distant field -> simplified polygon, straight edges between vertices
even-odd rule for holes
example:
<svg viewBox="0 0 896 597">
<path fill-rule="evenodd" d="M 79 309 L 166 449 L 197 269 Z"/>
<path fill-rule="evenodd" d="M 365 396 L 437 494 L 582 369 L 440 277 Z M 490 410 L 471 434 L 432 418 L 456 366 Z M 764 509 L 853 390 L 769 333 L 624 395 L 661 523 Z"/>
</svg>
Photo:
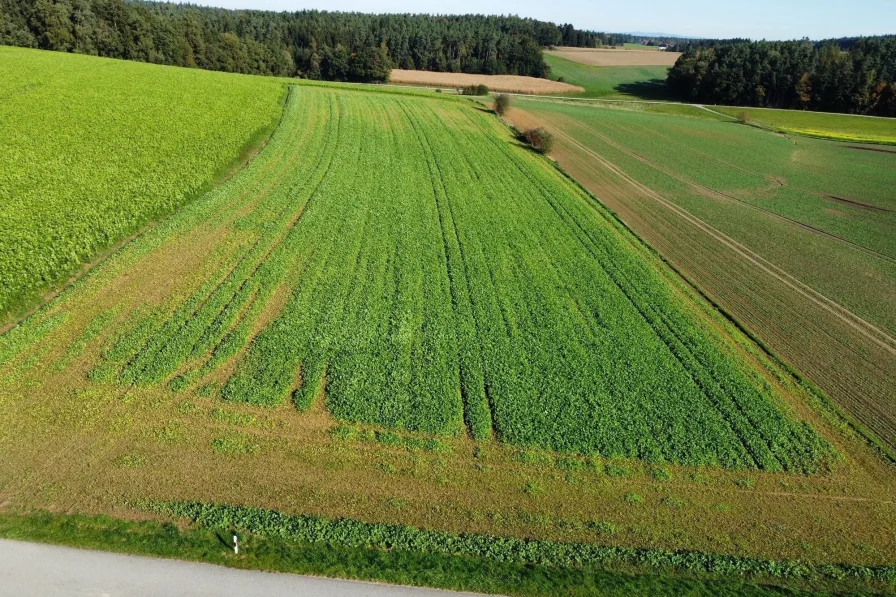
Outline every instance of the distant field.
<svg viewBox="0 0 896 597">
<path fill-rule="evenodd" d="M 712 109 L 738 119 L 743 113 L 747 113 L 754 123 L 787 133 L 792 133 L 825 138 L 847 142 L 866 143 L 878 143 L 896 145 L 896 118 L 878 118 L 839 114 L 829 114 L 804 111 L 725 107 L 712 107 Z"/>
<path fill-rule="evenodd" d="M 179 69 L 71 55 L 0 47 L 0 206 L 0 326 L 9 311 L 68 275 L 103 249 L 139 229 L 147 221 L 169 213 L 206 188 L 219 173 L 237 160 L 248 144 L 273 127 L 282 108 L 283 83 L 272 79 L 255 79 L 195 70 Z"/>
<path fill-rule="evenodd" d="M 896 446 L 896 415 L 890 398 L 896 391 L 896 314 L 892 300 L 896 290 L 896 199 L 891 191 L 896 185 L 896 155 L 812 139 L 792 140 L 739 124 L 578 106 L 568 103 L 519 101 L 528 115 L 518 112 L 522 127 L 545 121 L 559 133 L 561 147 L 554 153 L 561 163 L 638 232 L 771 347 L 892 446 Z M 746 257 L 721 237 L 714 237 L 662 202 L 682 208 L 775 265 L 764 270 L 753 257 Z M 808 300 L 803 283 L 826 298 Z M 827 297 L 847 309 L 829 311 Z M 785 283 L 777 268 L 798 281 Z"/>
<path fill-rule="evenodd" d="M 567 97 L 540 98 L 539 101 L 549 101 L 553 103 L 564 104 L 583 107 L 584 106 L 641 113 L 674 115 L 713 121 L 732 122 L 732 119 L 727 116 L 704 108 L 698 105 L 663 102 L 652 102 L 634 99 L 628 100 L 620 98 L 611 98 L 604 100 L 600 98 L 588 98 L 587 103 L 582 102 L 578 96 Z"/>
<path fill-rule="evenodd" d="M 612 67 L 590 66 L 545 53 L 545 61 L 551 68 L 551 78 L 556 79 L 562 77 L 568 83 L 584 88 L 584 92 L 575 95 L 578 97 L 617 99 L 668 99 L 669 95 L 665 83 L 669 67 L 661 66 L 620 66 Z"/>
<path fill-rule="evenodd" d="M 562 58 L 592 66 L 664 66 L 669 67 L 673 66 L 681 53 L 651 50 L 631 49 L 596 49 L 559 47 L 553 50 L 546 50 L 544 54 Z"/>
<path fill-rule="evenodd" d="M 554 94 L 577 93 L 585 90 L 574 85 L 539 78 L 507 75 L 483 75 L 392 69 L 389 82 L 399 84 L 436 86 L 443 87 L 463 87 L 484 84 L 492 91 L 528 94 Z"/>
</svg>

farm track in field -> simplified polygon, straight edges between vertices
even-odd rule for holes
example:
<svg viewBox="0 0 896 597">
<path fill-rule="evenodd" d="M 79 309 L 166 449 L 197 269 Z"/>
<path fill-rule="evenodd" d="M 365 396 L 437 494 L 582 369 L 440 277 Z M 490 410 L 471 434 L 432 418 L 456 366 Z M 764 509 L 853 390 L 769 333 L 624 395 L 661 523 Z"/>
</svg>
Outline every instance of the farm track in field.
<svg viewBox="0 0 896 597">
<path fill-rule="evenodd" d="M 643 185 L 585 146 L 556 128 L 552 127 L 555 132 L 567 141 L 601 162 L 606 167 L 611 169 L 641 191 L 672 209 L 734 250 L 740 255 L 825 309 L 896 356 L 896 340 L 891 335 L 856 315 L 807 285 L 722 232 L 689 213 L 684 209 Z M 679 180 L 696 187 L 704 189 L 722 197 L 740 201 L 734 198 L 699 184 L 666 169 L 591 129 L 591 132 L 603 139 L 606 143 Z M 850 241 L 825 234 L 840 241 L 853 245 Z M 858 247 L 878 256 L 887 257 L 862 247 Z M 818 232 L 822 231 L 809 227 Z"/>
<path fill-rule="evenodd" d="M 776 219 L 799 227 L 824 237 L 852 247 L 869 255 L 896 264 L 896 257 L 886 254 L 784 215 L 733 195 L 699 183 L 652 160 L 613 141 L 600 133 L 592 127 L 585 127 L 593 134 L 624 153 L 676 179 L 697 189 L 703 190 L 723 200 L 735 201 L 751 209 L 762 212 Z M 759 176 L 763 175 L 730 163 L 710 154 L 698 150 L 668 136 L 643 126 L 638 126 L 642 133 L 651 134 L 677 144 L 679 147 L 745 173 Z M 879 211 L 892 212 L 890 210 L 845 199 L 840 199 L 841 202 Z M 791 184 L 775 180 L 776 186 L 787 186 L 811 194 L 816 194 Z M 635 132 L 621 125 L 618 129 L 630 132 Z M 880 330 L 888 336 L 895 345 L 896 339 Z"/>
<path fill-rule="evenodd" d="M 557 159 L 652 246 L 733 316 L 751 330 L 777 354 L 793 365 L 832 398 L 846 412 L 890 446 L 896 446 L 896 416 L 889 402 L 896 389 L 896 349 L 890 335 L 827 298 L 760 256 L 631 177 L 608 160 L 563 131 L 549 120 L 545 123 L 537 117 L 515 111 L 515 117 L 526 125 L 547 124 L 565 145 L 581 155 L 577 158 L 560 152 Z M 681 220 L 661 218 L 643 203 L 643 199 L 665 208 Z M 609 173 L 612 183 L 593 171 L 595 166 Z M 733 252 L 734 258 L 723 259 L 720 248 Z M 707 236 L 702 242 L 692 235 L 696 229 Z M 796 299 L 786 300 L 787 293 L 793 293 Z M 726 265 L 726 271 L 719 270 L 720 262 Z M 742 269 L 737 262 L 750 264 Z M 634 195 L 625 188 L 637 190 Z"/>
<path fill-rule="evenodd" d="M 307 203 L 328 171 L 332 154 L 325 151 L 321 153 L 309 179 L 310 191 L 303 202 L 274 205 L 271 220 L 278 223 L 277 229 L 259 235 L 226 271 L 219 275 L 218 281 L 212 288 L 203 287 L 194 298 L 192 310 L 178 315 L 169 321 L 157 337 L 147 339 L 156 348 L 147 352 L 147 345 L 136 353 L 134 358 L 141 358 L 143 365 L 134 367 L 133 362 L 126 365 L 133 380 L 160 381 L 159 375 L 169 376 L 175 370 L 170 366 L 157 374 L 147 375 L 146 369 L 154 364 L 160 353 L 172 346 L 164 338 L 173 339 L 184 334 L 184 330 L 197 321 L 206 322 L 206 326 L 191 333 L 192 346 L 184 346 L 188 355 L 201 356 L 208 348 L 209 338 L 222 338 L 233 331 L 234 326 L 246 322 L 247 311 L 259 301 L 259 288 L 252 282 L 259 271 L 283 245 L 291 234 L 305 210 Z M 296 144 L 294 151 L 275 160 L 275 169 L 271 177 L 263 176 L 264 183 L 258 188 L 242 193 L 241 198 L 251 196 L 254 203 L 266 200 L 274 190 L 279 190 L 292 171 L 297 160 L 303 155 L 300 144 Z M 212 342 L 212 350 L 219 348 L 221 340 Z M 275 287 L 269 286 L 261 289 L 265 295 Z M 185 356 L 183 349 L 178 357 L 182 360 Z M 329 107 L 331 115 L 334 107 L 331 103 Z"/>
</svg>

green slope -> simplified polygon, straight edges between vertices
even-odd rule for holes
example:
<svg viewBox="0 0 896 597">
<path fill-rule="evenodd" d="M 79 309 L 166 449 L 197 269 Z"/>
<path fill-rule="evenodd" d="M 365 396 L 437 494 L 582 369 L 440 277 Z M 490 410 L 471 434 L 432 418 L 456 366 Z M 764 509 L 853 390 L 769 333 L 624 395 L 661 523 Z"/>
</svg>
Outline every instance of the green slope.
<svg viewBox="0 0 896 597">
<path fill-rule="evenodd" d="M 586 92 L 572 95 L 587 98 L 663 100 L 670 98 L 665 83 L 668 66 L 622 66 L 616 67 L 590 66 L 546 53 L 544 59 L 551 69 L 551 78 L 556 80 L 562 76 L 565 82 L 585 88 Z"/>
<path fill-rule="evenodd" d="M 237 161 L 244 149 L 274 126 L 282 108 L 283 82 L 271 78 L 247 77 L 50 52 L 0 47 L 0 254 L 0 320 L 95 256 L 153 219 L 166 214 L 206 189 L 216 176 Z"/>
</svg>

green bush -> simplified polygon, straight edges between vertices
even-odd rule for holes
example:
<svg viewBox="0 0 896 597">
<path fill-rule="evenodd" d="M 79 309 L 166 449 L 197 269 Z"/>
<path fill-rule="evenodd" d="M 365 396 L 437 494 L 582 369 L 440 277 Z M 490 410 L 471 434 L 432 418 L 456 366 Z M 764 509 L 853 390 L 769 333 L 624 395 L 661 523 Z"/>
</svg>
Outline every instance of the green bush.
<svg viewBox="0 0 896 597">
<path fill-rule="evenodd" d="M 278 512 L 247 507 L 190 503 L 152 503 L 147 505 L 150 510 L 192 520 L 207 528 L 245 531 L 259 535 L 313 543 L 326 543 L 336 545 L 485 558 L 502 562 L 574 568 L 612 564 L 645 565 L 659 568 L 726 575 L 759 575 L 807 580 L 824 580 L 849 578 L 875 582 L 896 583 L 896 566 L 866 567 L 831 564 L 812 564 L 796 561 L 773 561 L 711 553 L 603 546 L 593 544 L 454 533 L 422 529 L 408 526 L 373 523 L 347 519 L 328 519 L 311 516 L 292 516 Z M 612 524 L 606 530 L 615 529 Z"/>
<path fill-rule="evenodd" d="M 461 93 L 462 95 L 475 96 L 487 96 L 489 93 L 489 88 L 483 84 L 477 85 L 470 85 L 462 88 Z"/>
<path fill-rule="evenodd" d="M 511 105 L 511 97 L 506 94 L 499 94 L 495 99 L 493 107 L 495 112 L 500 116 L 504 115 Z"/>
</svg>

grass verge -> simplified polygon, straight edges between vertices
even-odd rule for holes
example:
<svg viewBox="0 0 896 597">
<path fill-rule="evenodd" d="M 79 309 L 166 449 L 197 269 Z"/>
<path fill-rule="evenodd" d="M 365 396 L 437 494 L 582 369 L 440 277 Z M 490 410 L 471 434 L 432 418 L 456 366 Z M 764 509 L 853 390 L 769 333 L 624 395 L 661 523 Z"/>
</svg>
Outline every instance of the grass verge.
<svg viewBox="0 0 896 597">
<path fill-rule="evenodd" d="M 421 552 L 346 546 L 329 543 L 310 543 L 241 532 L 241 554 L 235 556 L 228 546 L 229 530 L 190 526 L 183 529 L 174 524 L 151 521 L 126 521 L 103 516 L 69 515 L 45 512 L 21 513 L 0 511 L 0 537 L 122 553 L 205 562 L 237 568 L 263 570 L 480 592 L 527 596 L 570 595 L 628 595 L 759 596 L 808 594 L 800 589 L 760 585 L 736 579 L 716 579 L 680 576 L 660 570 L 652 575 L 595 568 L 563 568 Z M 815 595 L 835 594 L 813 591 Z"/>
</svg>

